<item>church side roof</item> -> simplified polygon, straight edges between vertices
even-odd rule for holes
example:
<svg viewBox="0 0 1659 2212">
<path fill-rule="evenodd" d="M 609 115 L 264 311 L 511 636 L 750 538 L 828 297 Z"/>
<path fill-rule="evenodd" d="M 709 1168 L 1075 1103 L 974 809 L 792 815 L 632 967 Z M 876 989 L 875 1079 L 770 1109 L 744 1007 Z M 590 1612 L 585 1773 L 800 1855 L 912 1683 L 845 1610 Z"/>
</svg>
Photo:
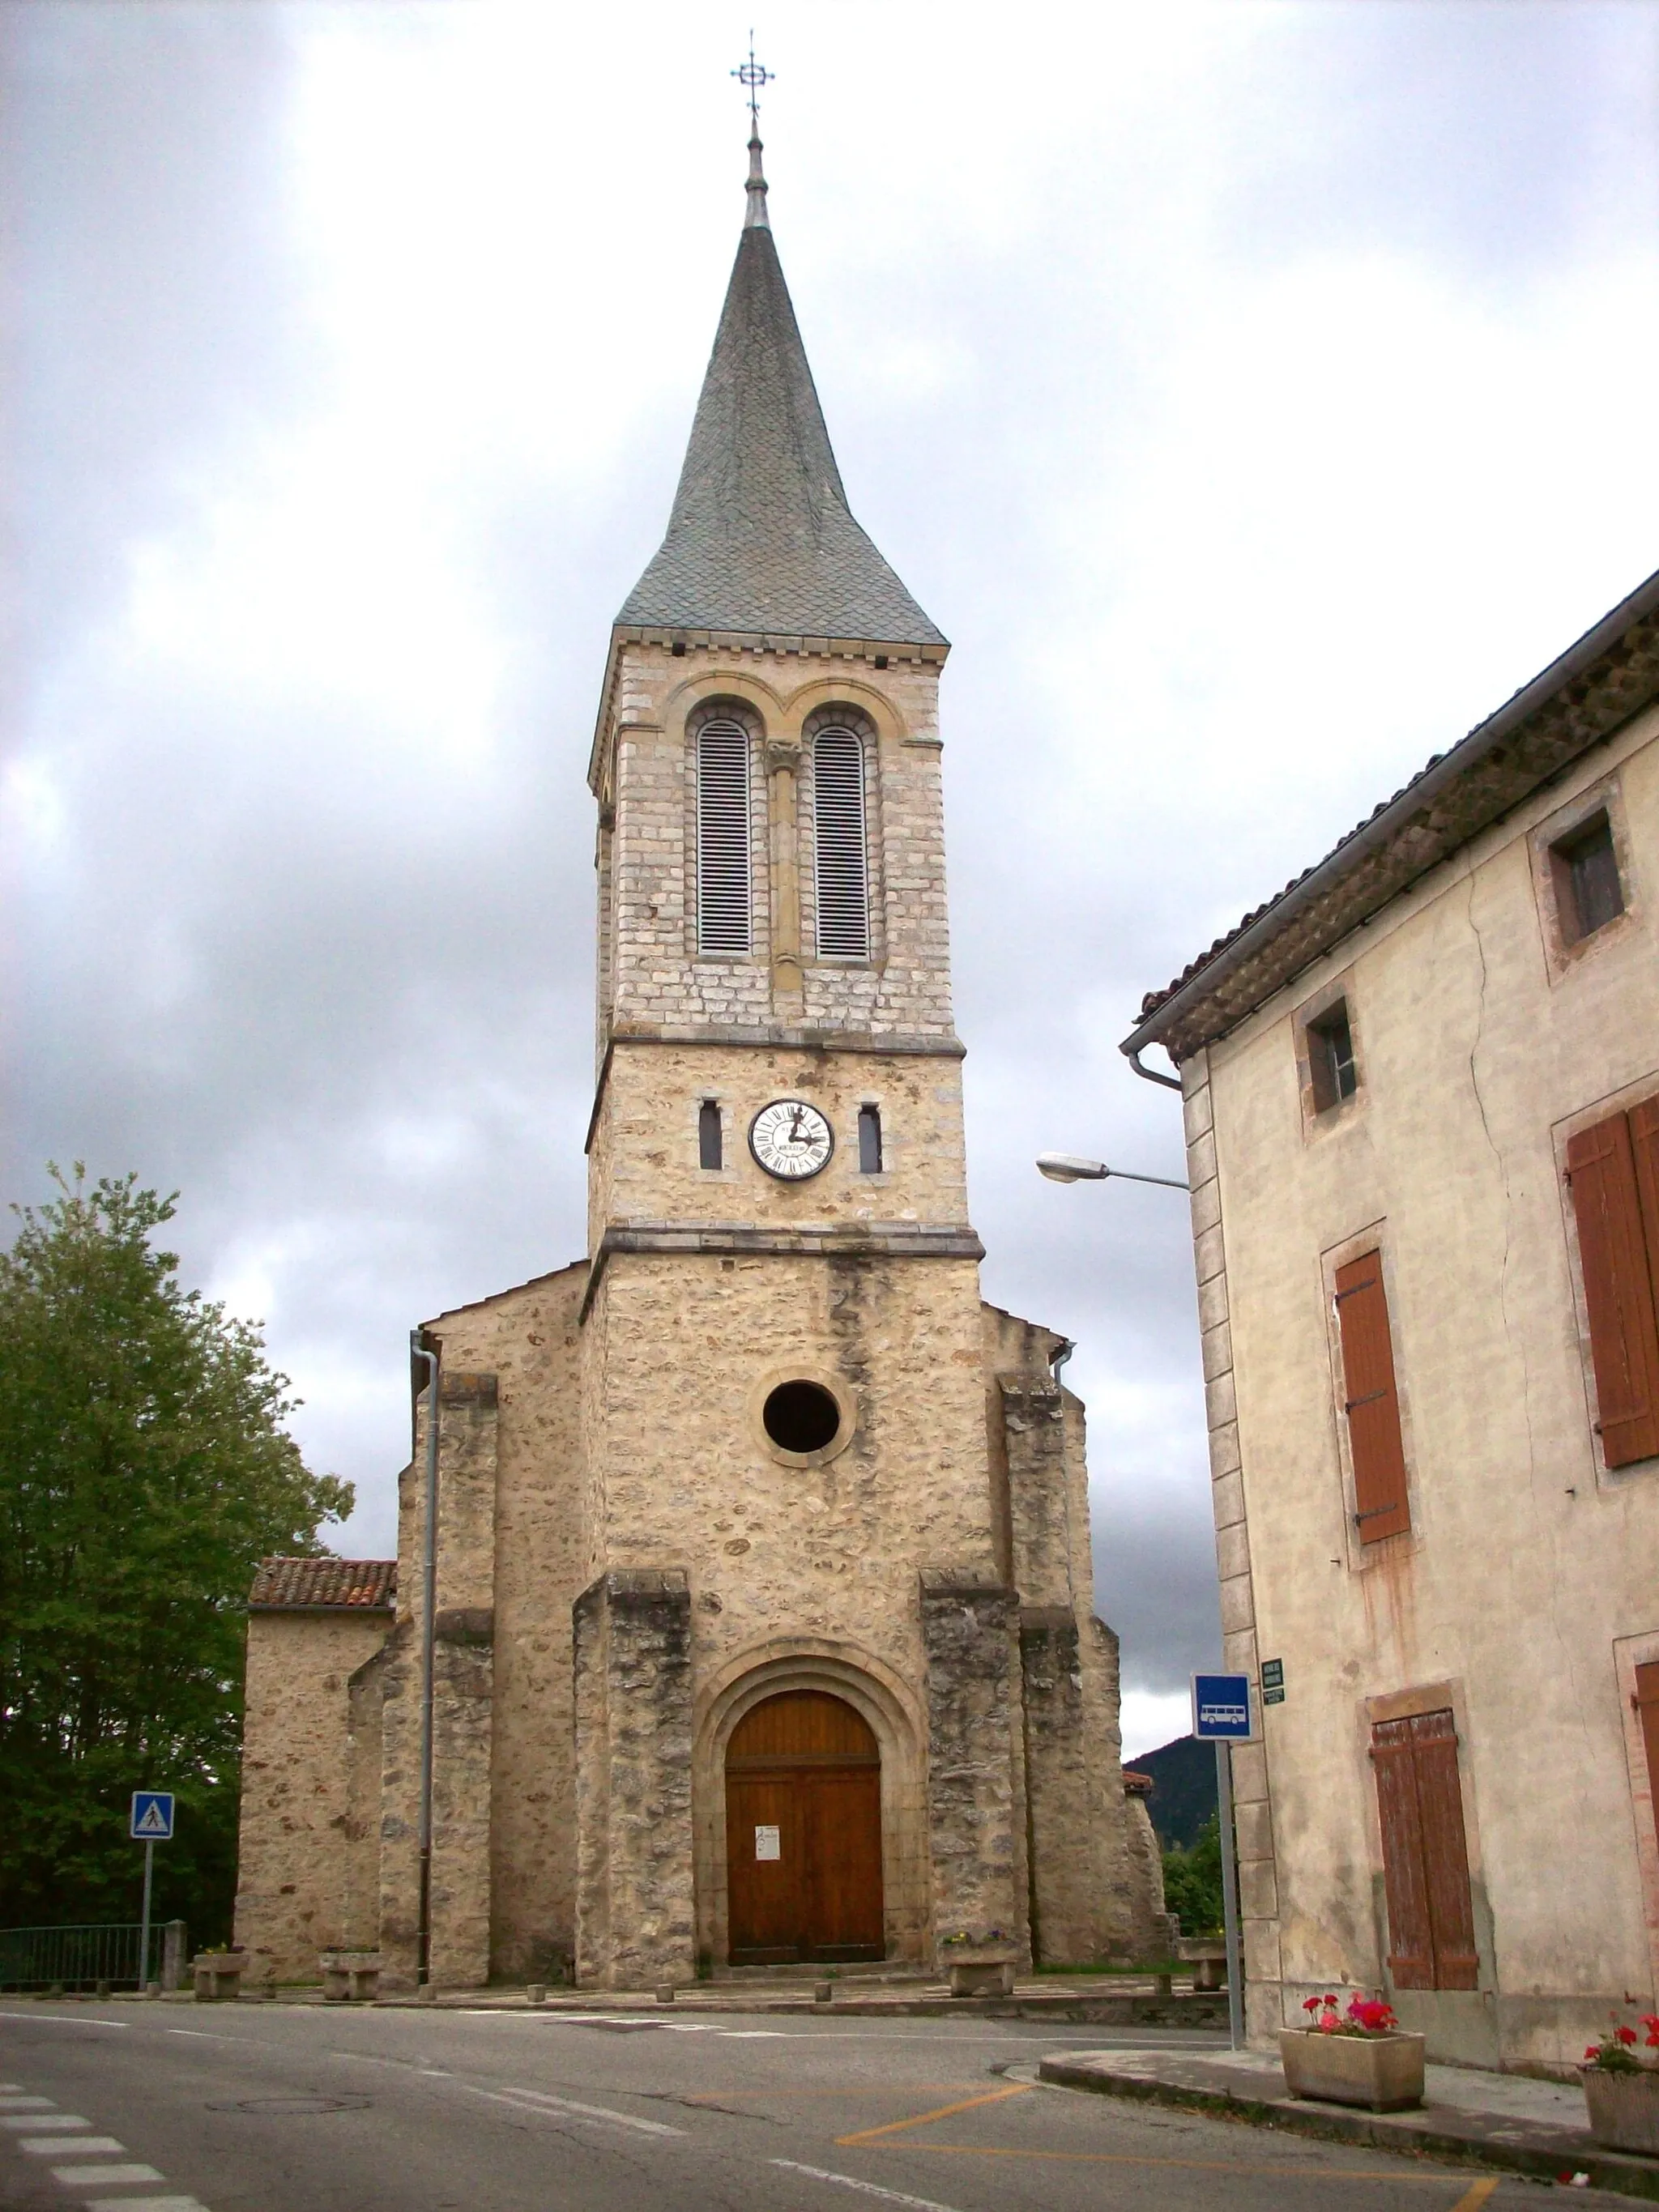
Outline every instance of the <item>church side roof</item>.
<svg viewBox="0 0 1659 2212">
<path fill-rule="evenodd" d="M 749 222 L 743 230 L 665 536 L 616 618 L 619 627 L 826 636 L 944 647 L 946 642 L 849 511 L 765 209 L 757 143 L 753 143 Z"/>
<path fill-rule="evenodd" d="M 250 1607 L 256 1611 L 344 1609 L 360 1612 L 392 1611 L 396 1600 L 397 1564 L 396 1560 L 349 1560 L 330 1556 L 276 1557 L 261 1560 L 250 1594 Z"/>
</svg>

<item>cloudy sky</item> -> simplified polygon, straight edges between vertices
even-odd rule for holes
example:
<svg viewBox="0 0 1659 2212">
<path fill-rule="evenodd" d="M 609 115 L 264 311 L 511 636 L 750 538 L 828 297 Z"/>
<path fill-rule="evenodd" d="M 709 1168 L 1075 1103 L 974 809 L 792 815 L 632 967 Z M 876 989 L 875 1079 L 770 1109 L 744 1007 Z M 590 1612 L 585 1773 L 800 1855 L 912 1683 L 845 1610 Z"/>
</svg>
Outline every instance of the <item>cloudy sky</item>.
<svg viewBox="0 0 1659 2212">
<path fill-rule="evenodd" d="M 391 1548 L 410 1322 L 579 1255 L 590 1070 L 592 813 L 583 775 L 611 616 L 659 538 L 742 213 L 744 15 L 696 0 L 582 10 L 550 4 L 11 0 L 4 13 L 5 472 L 9 489 L 3 787 L 4 1196 L 38 1200 L 48 1157 L 179 1189 L 185 1275 L 254 1317 L 307 1401 L 296 1424 L 309 1458 L 359 1485 L 344 1549 Z M 1642 0 L 1168 0 L 944 10 L 908 0 L 769 0 L 758 16 L 773 222 L 854 509 L 956 647 L 945 680 L 952 896 L 975 1208 L 988 1296 L 1077 1337 L 1072 1379 L 1090 1401 L 1102 1609 L 1123 1634 L 1130 1749 L 1182 1732 L 1186 1672 L 1215 1655 L 1213 1576 L 1184 1203 L 1168 1191 L 1042 1183 L 1030 1162 L 1047 1147 L 1178 1174 L 1178 1109 L 1117 1055 L 1139 1000 L 1534 672 L 1658 563 L 1659 9 Z"/>
</svg>

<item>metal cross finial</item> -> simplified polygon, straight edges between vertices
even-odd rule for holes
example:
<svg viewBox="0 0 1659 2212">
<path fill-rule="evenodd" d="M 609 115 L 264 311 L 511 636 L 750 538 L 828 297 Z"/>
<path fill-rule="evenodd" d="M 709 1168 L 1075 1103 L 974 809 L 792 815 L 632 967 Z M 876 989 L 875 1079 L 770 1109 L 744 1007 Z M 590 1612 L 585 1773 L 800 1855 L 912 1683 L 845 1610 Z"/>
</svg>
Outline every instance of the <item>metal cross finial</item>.
<svg viewBox="0 0 1659 2212">
<path fill-rule="evenodd" d="M 749 54 L 746 63 L 730 73 L 744 86 L 748 93 L 751 118 L 751 137 L 758 139 L 758 96 L 760 89 L 775 78 L 775 75 L 756 61 L 752 28 L 750 33 Z"/>
</svg>

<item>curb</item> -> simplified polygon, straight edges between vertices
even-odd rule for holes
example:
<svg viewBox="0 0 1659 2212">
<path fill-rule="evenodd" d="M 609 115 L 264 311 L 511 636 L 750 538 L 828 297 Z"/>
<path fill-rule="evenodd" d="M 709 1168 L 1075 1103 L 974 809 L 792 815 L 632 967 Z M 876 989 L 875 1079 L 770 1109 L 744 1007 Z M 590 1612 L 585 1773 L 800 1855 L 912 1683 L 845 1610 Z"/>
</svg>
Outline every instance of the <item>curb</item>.
<svg viewBox="0 0 1659 2212">
<path fill-rule="evenodd" d="M 552 2016 L 574 2012 L 587 2017 L 647 2009 L 663 2014 L 784 2014 L 821 2017 L 896 2018 L 911 2017 L 1004 2019 L 1102 2026 L 1144 2026 L 1184 2029 L 1225 2026 L 1225 2000 L 1156 1997 L 1079 1998 L 1055 1997 L 835 1999 L 822 2004 L 810 1998 L 702 1997 L 681 1992 L 672 2004 L 659 2006 L 651 1990 L 629 1998 L 606 1991 L 603 2002 L 568 1994 L 532 2008 L 521 1998 L 495 2007 L 488 2004 L 488 1992 L 448 1994 L 434 2002 L 402 1994 L 374 2001 L 379 2008 L 532 2010 Z"/>
<path fill-rule="evenodd" d="M 1523 2124 L 1500 2115 L 1488 2120 L 1440 2105 L 1410 2113 L 1378 2114 L 1284 2098 L 1249 2098 L 1224 2088 L 1208 2089 L 1150 2080 L 1061 2057 L 1042 2059 L 1037 2079 L 1054 2086 L 1182 2107 L 1318 2139 L 1349 2142 L 1400 2154 L 1458 2160 L 1555 2183 L 1565 2172 L 1587 2174 L 1590 2187 L 1659 2203 L 1659 2161 L 1607 2149 L 1575 2130 L 1527 2134 Z"/>
</svg>

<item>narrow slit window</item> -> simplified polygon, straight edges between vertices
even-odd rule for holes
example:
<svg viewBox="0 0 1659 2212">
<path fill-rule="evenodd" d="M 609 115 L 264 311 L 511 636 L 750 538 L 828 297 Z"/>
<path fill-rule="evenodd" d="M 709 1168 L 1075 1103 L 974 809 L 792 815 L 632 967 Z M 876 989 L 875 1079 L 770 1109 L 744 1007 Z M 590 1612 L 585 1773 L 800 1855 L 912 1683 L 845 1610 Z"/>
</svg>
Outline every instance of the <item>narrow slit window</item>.
<svg viewBox="0 0 1659 2212">
<path fill-rule="evenodd" d="M 817 956 L 822 959 L 866 959 L 871 956 L 863 747 L 855 732 L 837 726 L 819 732 L 813 746 L 813 789 Z"/>
<path fill-rule="evenodd" d="M 1562 935 L 1568 944 L 1577 944 L 1624 913 L 1625 902 L 1609 817 L 1605 809 L 1551 848 L 1551 860 Z"/>
<path fill-rule="evenodd" d="M 1346 1000 L 1340 1000 L 1307 1024 L 1307 1038 L 1315 1112 L 1322 1114 L 1354 1096 L 1358 1088 L 1358 1072 L 1352 1031 Z"/>
<path fill-rule="evenodd" d="M 880 1174 L 883 1169 L 882 1131 L 879 1109 L 872 1104 L 866 1104 L 860 1107 L 858 1117 L 859 1160 L 860 1172 L 869 1175 Z"/>
<path fill-rule="evenodd" d="M 747 954 L 752 950 L 749 738 L 736 720 L 715 718 L 704 724 L 697 737 L 697 931 L 700 952 Z"/>
<path fill-rule="evenodd" d="M 702 1170 L 718 1170 L 723 1166 L 723 1140 L 720 1108 L 716 1101 L 710 1099 L 701 1103 L 698 1119 L 699 1164 Z"/>
</svg>

